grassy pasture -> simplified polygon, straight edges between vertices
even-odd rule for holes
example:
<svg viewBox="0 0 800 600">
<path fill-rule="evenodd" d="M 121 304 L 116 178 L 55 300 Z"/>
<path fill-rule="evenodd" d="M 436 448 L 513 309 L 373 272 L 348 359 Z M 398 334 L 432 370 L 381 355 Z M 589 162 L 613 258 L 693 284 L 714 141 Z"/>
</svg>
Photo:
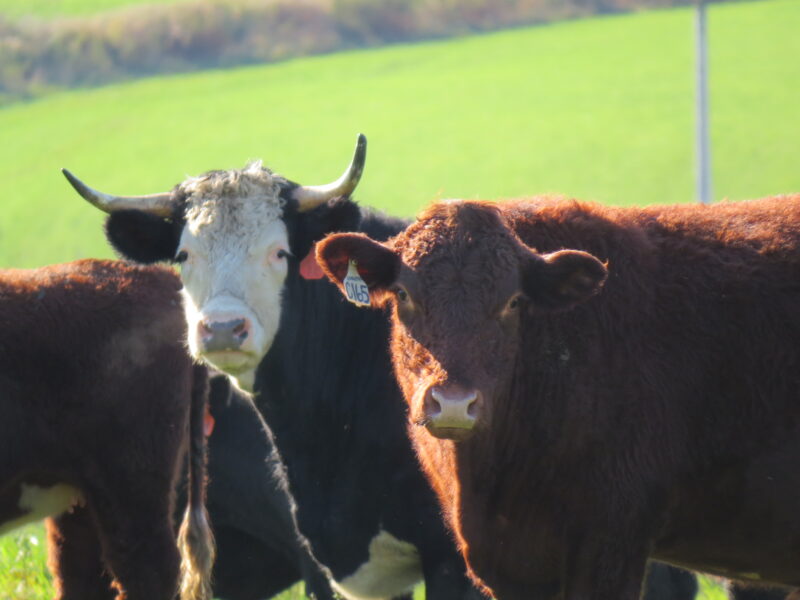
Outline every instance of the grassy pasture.
<svg viewBox="0 0 800 600">
<path fill-rule="evenodd" d="M 53 597 L 49 574 L 43 567 L 46 557 L 44 528 L 40 525 L 30 525 L 0 538 L 0 600 L 48 600 Z M 727 597 L 719 586 L 709 578 L 703 577 L 701 581 L 701 591 L 695 600 L 726 600 Z M 277 597 L 276 600 L 302 600 L 304 597 L 302 585 L 298 584 Z M 414 600 L 424 600 L 424 586 L 419 586 L 414 595 Z M 38 568 L 30 568 L 34 564 Z"/>
<path fill-rule="evenodd" d="M 48 18 L 78 16 L 84 16 L 133 5 L 150 4 L 186 1 L 184 0 L 54 0 L 1 0 L 0 5 L 0 15 L 12 18 L 34 17 L 41 18 Z"/>
<path fill-rule="evenodd" d="M 0 267 L 26 267 L 90 256 L 110 256 L 101 233 L 102 216 L 75 196 L 57 170 L 65 165 L 94 186 L 114 193 L 135 194 L 166 190 L 183 178 L 211 168 L 233 168 L 259 157 L 277 171 L 304 183 L 320 183 L 337 177 L 349 158 L 356 132 L 363 131 L 371 141 L 367 169 L 358 194 L 361 202 L 409 216 L 432 199 L 443 197 L 493 198 L 543 192 L 557 192 L 614 204 L 645 204 L 693 200 L 692 145 L 692 13 L 682 9 L 551 25 L 447 41 L 339 54 L 266 66 L 145 80 L 101 89 L 71 92 L 0 109 Z M 796 35 L 800 3 L 790 0 L 718 5 L 710 8 L 710 19 L 715 197 L 737 199 L 800 190 L 796 145 L 800 135 L 800 37 Z M 38 525 L 0 538 L 0 600 L 50 597 L 43 569 L 43 533 Z M 705 599 L 722 597 L 712 584 L 706 584 Z"/>
<path fill-rule="evenodd" d="M 357 131 L 365 132 L 371 142 L 366 171 L 357 198 L 395 213 L 410 215 L 436 197 L 500 197 L 552 191 L 615 204 L 682 202 L 693 200 L 692 12 L 683 9 L 573 22 L 439 42 L 337 54 L 274 65 L 151 79 L 99 89 L 66 93 L 0 109 L 0 189 L 4 212 L 0 224 L 0 266 L 33 266 L 88 256 L 109 255 L 100 230 L 101 217 L 73 193 L 57 170 L 64 165 L 96 187 L 122 195 L 167 190 L 185 176 L 209 169 L 241 166 L 249 159 L 262 157 L 273 169 L 305 184 L 332 180 L 346 166 Z M 796 160 L 796 140 L 800 138 L 800 40 L 793 25 L 800 21 L 800 3 L 788 0 L 716 5 L 710 11 L 715 197 L 743 198 L 800 190 L 800 173 Z"/>
</svg>

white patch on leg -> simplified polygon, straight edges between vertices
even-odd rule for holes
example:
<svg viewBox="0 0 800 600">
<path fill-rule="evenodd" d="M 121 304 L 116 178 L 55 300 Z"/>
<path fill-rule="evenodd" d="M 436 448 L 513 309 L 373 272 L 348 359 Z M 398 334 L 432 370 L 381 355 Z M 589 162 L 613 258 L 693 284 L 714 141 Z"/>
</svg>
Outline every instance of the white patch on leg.
<svg viewBox="0 0 800 600">
<path fill-rule="evenodd" d="M 22 483 L 18 505 L 19 509 L 26 512 L 22 516 L 10 521 L 0 524 L 0 536 L 23 525 L 52 516 L 57 516 L 65 512 L 74 506 L 85 503 L 82 493 L 76 488 L 67 484 L 56 484 L 50 487 L 42 487 L 35 485 Z"/>
<path fill-rule="evenodd" d="M 343 580 L 332 582 L 335 591 L 350 600 L 373 600 L 386 599 L 410 592 L 415 585 L 422 580 L 422 570 L 419 552 L 414 545 L 400 540 L 382 530 L 370 541 L 368 561 L 360 566 L 356 572 Z"/>
</svg>

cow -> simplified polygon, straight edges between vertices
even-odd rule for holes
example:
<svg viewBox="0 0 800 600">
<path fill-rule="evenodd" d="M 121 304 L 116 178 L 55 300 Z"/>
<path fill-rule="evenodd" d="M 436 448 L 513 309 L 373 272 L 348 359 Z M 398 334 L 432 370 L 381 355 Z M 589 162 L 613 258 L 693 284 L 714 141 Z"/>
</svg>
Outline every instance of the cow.
<svg viewBox="0 0 800 600">
<path fill-rule="evenodd" d="M 167 268 L 125 265 L 109 261 L 87 260 L 29 270 L 5 269 L 0 272 L 0 535 L 32 520 L 48 517 L 49 562 L 58 599 L 172 600 L 180 587 L 181 599 L 207 600 L 210 596 L 209 579 L 213 557 L 213 542 L 203 502 L 205 477 L 203 418 L 207 387 L 207 367 L 194 363 L 185 348 L 179 281 Z M 177 543 L 172 523 L 174 486 L 188 447 L 189 478 L 187 506 Z"/>
<path fill-rule="evenodd" d="M 423 211 L 414 224 L 388 241 L 373 240 L 362 233 L 337 233 L 317 245 L 316 255 L 326 275 L 349 297 L 391 311 L 393 366 L 408 407 L 409 434 L 475 581 L 501 598 L 638 599 L 648 558 L 735 579 L 785 586 L 800 586 L 800 311 L 800 194 L 738 203 L 619 208 L 554 197 L 518 199 L 504 202 L 442 201 Z"/>
<path fill-rule="evenodd" d="M 388 323 L 385 316 L 357 310 L 342 301 L 334 287 L 323 281 L 314 261 L 313 244 L 330 231 L 361 231 L 382 240 L 401 231 L 409 223 L 359 207 L 350 199 L 363 170 L 367 140 L 359 135 L 352 163 L 336 182 L 322 186 L 300 186 L 255 163 L 242 170 L 214 171 L 186 180 L 167 193 L 138 197 L 115 196 L 93 190 L 65 169 L 64 174 L 81 196 L 108 214 L 106 236 L 119 255 L 141 262 L 174 261 L 182 265 L 192 352 L 235 376 L 242 387 L 254 387 L 259 409 L 263 412 L 287 467 L 300 529 L 308 538 L 318 559 L 330 569 L 336 587 L 346 598 L 399 596 L 420 579 L 425 579 L 428 598 L 478 597 L 463 575 L 465 568 L 443 527 L 435 498 L 420 473 L 405 432 L 403 400 L 392 376 L 388 352 Z M 657 567 L 652 581 L 665 582 L 647 596 L 651 600 L 693 597 L 697 587 L 692 575 Z M 215 450 L 212 435 L 210 509 L 214 516 Z"/>
<path fill-rule="evenodd" d="M 330 572 L 334 588 L 347 598 L 385 598 L 406 596 L 419 581 L 425 580 L 427 597 L 445 600 L 478 597 L 466 574 L 466 567 L 441 519 L 434 494 L 421 472 L 403 427 L 404 403 L 393 377 L 387 348 L 388 322 L 382 315 L 360 312 L 347 304 L 316 268 L 311 245 L 330 231 L 362 230 L 382 239 L 401 230 L 408 223 L 358 207 L 350 198 L 363 170 L 367 140 L 359 135 L 353 159 L 341 178 L 331 184 L 307 187 L 285 179 L 256 162 L 237 170 L 209 172 L 186 180 L 169 192 L 139 197 L 114 196 L 91 189 L 66 170 L 67 179 L 86 200 L 110 214 L 106 224 L 107 238 L 120 256 L 142 263 L 168 262 L 180 263 L 190 351 L 235 378 L 240 386 L 255 393 L 254 400 L 272 432 L 278 452 L 285 464 L 299 529 L 308 541 L 315 556 Z"/>
<path fill-rule="evenodd" d="M 208 440 L 208 467 L 207 505 L 217 544 L 217 555 L 212 578 L 214 597 L 223 600 L 258 600 L 273 596 L 302 579 L 305 583 L 306 594 L 319 600 L 334 600 L 327 575 L 314 558 L 306 542 L 298 532 L 294 515 L 294 503 L 289 493 L 285 472 L 270 432 L 249 396 L 232 384 L 226 375 L 216 374 L 210 379 L 208 400 L 211 423 Z"/>
</svg>

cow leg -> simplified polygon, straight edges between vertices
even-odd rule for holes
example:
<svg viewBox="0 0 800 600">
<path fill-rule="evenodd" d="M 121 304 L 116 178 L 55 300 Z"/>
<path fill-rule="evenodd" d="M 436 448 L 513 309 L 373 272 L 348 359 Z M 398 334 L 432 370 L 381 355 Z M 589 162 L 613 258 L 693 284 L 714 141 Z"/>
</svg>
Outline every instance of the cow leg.
<svg viewBox="0 0 800 600">
<path fill-rule="evenodd" d="M 486 596 L 480 593 L 471 583 L 465 572 L 465 565 L 458 555 L 453 554 L 448 560 L 435 562 L 423 560 L 423 570 L 426 592 L 426 598 L 433 600 L 485 600 Z"/>
<path fill-rule="evenodd" d="M 309 549 L 301 549 L 297 561 L 301 569 L 303 579 L 305 583 L 306 594 L 311 598 L 318 600 L 332 600 L 336 597 L 333 592 L 329 578 L 321 566 L 312 557 Z"/>
<path fill-rule="evenodd" d="M 275 596 L 298 581 L 298 574 L 294 566 L 279 553 L 267 546 L 263 542 L 234 527 L 217 523 L 214 528 L 217 547 L 217 557 L 212 578 L 214 595 L 225 600 L 258 600 Z M 214 512 L 210 511 L 211 518 L 214 523 Z"/>
<path fill-rule="evenodd" d="M 55 590 L 54 600 L 113 600 L 116 594 L 111 588 L 111 579 L 104 566 L 101 556 L 101 549 L 96 530 L 87 509 L 79 506 L 73 512 L 64 514 L 56 518 L 47 519 L 46 524 L 48 543 L 48 565 L 53 576 L 53 583 Z"/>
<path fill-rule="evenodd" d="M 643 600 L 693 600 L 696 596 L 699 588 L 695 573 L 652 560 L 648 568 L 642 595 Z"/>
<path fill-rule="evenodd" d="M 102 547 L 104 560 L 114 577 L 116 586 L 121 590 L 116 600 L 173 600 L 177 590 L 180 561 L 170 513 L 171 481 L 163 481 L 158 485 L 147 475 L 141 474 L 128 485 L 120 485 L 119 489 L 92 490 L 87 496 L 87 504 L 93 509 Z"/>
<path fill-rule="evenodd" d="M 729 588 L 729 598 L 732 600 L 788 600 L 797 596 L 787 596 L 790 590 L 771 587 L 761 587 L 742 584 L 731 582 Z"/>
</svg>

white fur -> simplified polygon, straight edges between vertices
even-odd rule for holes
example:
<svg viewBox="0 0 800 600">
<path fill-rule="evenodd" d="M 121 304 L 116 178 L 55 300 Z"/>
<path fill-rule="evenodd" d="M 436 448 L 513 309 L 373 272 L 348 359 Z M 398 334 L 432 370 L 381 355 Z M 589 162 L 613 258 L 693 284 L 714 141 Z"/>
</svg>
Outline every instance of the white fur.
<svg viewBox="0 0 800 600">
<path fill-rule="evenodd" d="M 35 485 L 22 483 L 20 497 L 17 504 L 21 511 L 26 511 L 23 515 L 13 520 L 0 524 L 0 536 L 12 530 L 31 522 L 38 521 L 49 516 L 57 516 L 76 505 L 84 503 L 83 496 L 78 489 L 66 484 L 61 483 L 48 487 L 42 487 Z"/>
<path fill-rule="evenodd" d="M 350 600 L 377 600 L 402 595 L 410 591 L 423 577 L 419 552 L 414 545 L 402 541 L 381 529 L 369 544 L 369 559 L 353 574 L 341 581 L 332 581 L 334 589 L 344 597 Z"/>
<path fill-rule="evenodd" d="M 181 271 L 190 352 L 235 377 L 241 376 L 240 385 L 249 390 L 252 386 L 252 372 L 270 347 L 279 324 L 281 293 L 288 269 L 286 259 L 278 256 L 278 250 L 288 251 L 288 232 L 282 220 L 284 203 L 278 196 L 278 179 L 255 163 L 242 171 L 232 171 L 213 177 L 191 179 L 181 185 L 189 195 L 186 222 L 178 249 L 188 254 Z M 204 354 L 198 334 L 200 320 L 226 321 L 245 318 L 251 327 L 238 352 Z"/>
</svg>

